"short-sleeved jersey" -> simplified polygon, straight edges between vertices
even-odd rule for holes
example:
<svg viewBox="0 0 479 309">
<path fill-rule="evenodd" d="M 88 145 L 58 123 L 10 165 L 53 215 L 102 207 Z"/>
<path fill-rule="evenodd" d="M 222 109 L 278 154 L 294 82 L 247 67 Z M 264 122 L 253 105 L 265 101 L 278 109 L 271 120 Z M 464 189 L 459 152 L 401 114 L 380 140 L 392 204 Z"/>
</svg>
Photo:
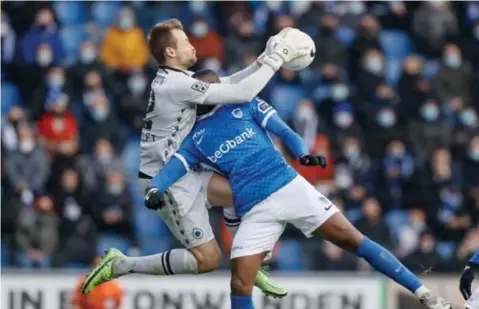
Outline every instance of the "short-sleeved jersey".
<svg viewBox="0 0 479 309">
<path fill-rule="evenodd" d="M 186 165 L 191 168 L 204 164 L 227 176 L 232 187 L 235 210 L 238 216 L 244 215 L 255 205 L 266 199 L 272 194 L 293 180 L 298 174 L 285 161 L 281 154 L 276 150 L 265 128 L 269 118 L 275 113 L 274 109 L 264 101 L 256 98 L 247 104 L 224 105 L 216 107 L 211 113 L 202 119 L 198 120 L 192 131 L 185 140 L 176 155 Z"/>
<path fill-rule="evenodd" d="M 140 171 L 150 176 L 155 175 L 176 151 L 193 127 L 196 119 L 196 104 L 202 104 L 207 96 L 209 85 L 192 77 L 193 72 L 189 71 L 183 71 L 167 67 L 161 67 L 151 84 L 151 88 L 149 102 L 144 120 L 144 126 L 140 146 Z"/>
</svg>

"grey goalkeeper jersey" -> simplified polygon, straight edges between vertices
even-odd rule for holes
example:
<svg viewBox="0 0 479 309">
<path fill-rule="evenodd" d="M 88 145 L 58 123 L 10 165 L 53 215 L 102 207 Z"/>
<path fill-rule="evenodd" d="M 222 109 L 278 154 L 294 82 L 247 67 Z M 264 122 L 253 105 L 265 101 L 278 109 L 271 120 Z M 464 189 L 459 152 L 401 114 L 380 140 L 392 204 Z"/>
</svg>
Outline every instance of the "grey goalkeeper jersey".
<svg viewBox="0 0 479 309">
<path fill-rule="evenodd" d="M 186 136 L 191 130 L 195 122 L 196 114 L 196 104 L 202 104 L 206 95 L 209 84 L 202 82 L 191 77 L 194 72 L 188 71 L 183 71 L 171 68 L 161 67 L 151 85 L 151 89 L 149 101 L 141 136 L 140 149 L 140 171 L 149 176 L 154 176 L 171 157 L 179 147 Z"/>
</svg>

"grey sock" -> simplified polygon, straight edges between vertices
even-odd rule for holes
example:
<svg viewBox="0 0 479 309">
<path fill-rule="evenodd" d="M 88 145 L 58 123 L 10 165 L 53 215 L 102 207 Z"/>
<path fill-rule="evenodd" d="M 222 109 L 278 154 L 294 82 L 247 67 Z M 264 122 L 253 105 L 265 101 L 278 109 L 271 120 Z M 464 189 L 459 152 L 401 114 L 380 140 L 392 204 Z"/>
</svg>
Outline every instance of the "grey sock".
<svg viewBox="0 0 479 309">
<path fill-rule="evenodd" d="M 113 273 L 116 278 L 130 273 L 136 273 L 156 275 L 194 274 L 197 274 L 197 262 L 194 256 L 187 249 L 173 249 L 173 250 L 153 255 L 138 257 L 126 257 L 117 261 L 113 266 Z"/>
</svg>

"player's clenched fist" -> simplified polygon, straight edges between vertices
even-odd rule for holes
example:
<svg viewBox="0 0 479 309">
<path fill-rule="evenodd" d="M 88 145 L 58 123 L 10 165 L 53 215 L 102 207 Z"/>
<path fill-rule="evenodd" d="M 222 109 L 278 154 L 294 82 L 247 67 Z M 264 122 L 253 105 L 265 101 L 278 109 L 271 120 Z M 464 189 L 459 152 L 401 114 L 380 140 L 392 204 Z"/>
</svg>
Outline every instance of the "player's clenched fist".
<svg viewBox="0 0 479 309">
<path fill-rule="evenodd" d="M 324 168 L 328 167 L 327 166 L 327 163 L 326 158 L 322 156 L 304 155 L 301 157 L 300 158 L 300 163 L 305 166 L 320 166 Z"/>
<path fill-rule="evenodd" d="M 266 45 L 265 51 L 259 56 L 258 61 L 262 64 L 266 64 L 270 66 L 275 70 L 278 70 L 283 64 L 291 61 L 291 60 L 309 53 L 309 44 L 303 39 L 304 37 L 300 35 L 300 30 L 288 27 L 269 39 Z"/>
</svg>

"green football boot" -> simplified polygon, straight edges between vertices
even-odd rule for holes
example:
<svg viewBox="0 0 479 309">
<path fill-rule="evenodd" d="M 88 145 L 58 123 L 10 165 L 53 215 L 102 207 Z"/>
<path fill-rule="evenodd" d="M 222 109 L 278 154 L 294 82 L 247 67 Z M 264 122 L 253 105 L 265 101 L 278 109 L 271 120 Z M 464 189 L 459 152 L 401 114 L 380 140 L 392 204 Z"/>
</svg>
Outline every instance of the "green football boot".
<svg viewBox="0 0 479 309">
<path fill-rule="evenodd" d="M 113 264 L 118 260 L 125 257 L 122 252 L 117 249 L 112 248 L 107 250 L 102 258 L 100 263 L 94 268 L 89 272 L 82 286 L 82 294 L 88 294 L 92 290 L 103 283 L 116 279 L 113 274 Z"/>
<path fill-rule="evenodd" d="M 255 286 L 259 288 L 263 293 L 268 296 L 272 296 L 276 298 L 282 298 L 288 294 L 285 288 L 270 278 L 267 272 L 267 267 L 263 265 L 257 273 L 255 282 Z"/>
</svg>

